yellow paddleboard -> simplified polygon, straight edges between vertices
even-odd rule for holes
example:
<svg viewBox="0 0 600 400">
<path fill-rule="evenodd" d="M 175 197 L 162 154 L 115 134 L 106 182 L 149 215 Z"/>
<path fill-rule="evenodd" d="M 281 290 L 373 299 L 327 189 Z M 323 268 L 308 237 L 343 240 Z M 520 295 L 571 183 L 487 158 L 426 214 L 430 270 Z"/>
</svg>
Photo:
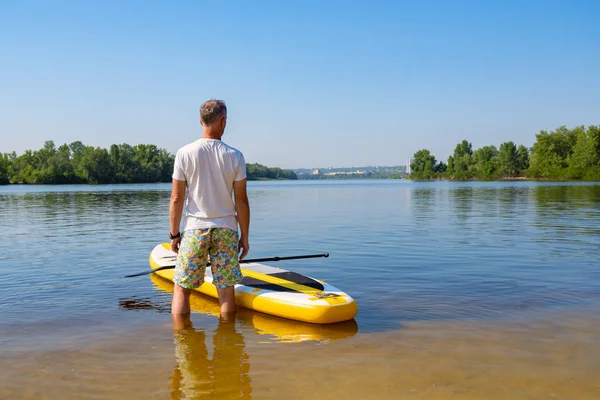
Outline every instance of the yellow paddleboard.
<svg viewBox="0 0 600 400">
<path fill-rule="evenodd" d="M 325 341 L 333 341 L 353 337 L 358 331 L 358 326 L 355 320 L 351 320 L 334 324 L 318 325 L 283 319 L 260 313 L 240 307 L 236 314 L 236 320 L 241 322 L 245 326 L 253 328 L 257 334 L 268 336 L 269 341 L 282 342 Z M 192 312 L 216 317 L 220 317 L 220 308 L 218 300 L 199 294 L 193 293 L 189 300 Z M 173 283 L 152 273 L 150 278 L 156 289 L 169 293 L 173 293 Z"/>
<path fill-rule="evenodd" d="M 357 315 L 357 304 L 352 297 L 326 282 L 317 280 L 291 271 L 258 263 L 241 263 L 244 280 L 236 286 L 236 304 L 245 308 L 283 318 L 317 324 L 327 324 L 351 320 Z M 156 246 L 151 252 L 149 262 L 152 269 L 174 264 L 176 255 L 170 248 L 170 244 L 164 243 Z M 206 268 L 205 283 L 199 287 L 196 291 L 214 298 L 218 298 L 216 288 L 212 283 L 212 276 L 210 268 Z M 174 276 L 174 269 L 167 269 L 154 273 L 171 282 Z"/>
</svg>

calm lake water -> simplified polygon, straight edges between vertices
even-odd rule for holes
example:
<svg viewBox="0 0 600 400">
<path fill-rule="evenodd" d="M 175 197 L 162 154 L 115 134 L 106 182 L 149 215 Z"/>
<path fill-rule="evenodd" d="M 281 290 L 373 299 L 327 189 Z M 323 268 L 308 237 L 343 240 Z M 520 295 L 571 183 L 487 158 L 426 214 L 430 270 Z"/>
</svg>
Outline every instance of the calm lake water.
<svg viewBox="0 0 600 400">
<path fill-rule="evenodd" d="M 249 258 L 329 252 L 330 258 L 280 262 L 273 264 L 327 281 L 355 297 L 360 310 L 354 322 L 337 328 L 318 328 L 242 313 L 233 332 L 222 335 L 260 353 L 264 342 L 281 347 L 287 338 L 305 334 L 323 339 L 301 344 L 303 355 L 334 340 L 346 349 L 328 350 L 333 358 L 354 352 L 360 343 L 391 343 L 390 335 L 418 326 L 430 332 L 460 327 L 484 331 L 493 325 L 518 327 L 523 342 L 540 326 L 529 322 L 547 315 L 549 320 L 576 318 L 588 327 L 600 307 L 600 184 L 580 183 L 500 182 L 488 183 L 422 182 L 390 181 L 250 182 L 251 229 Z M 50 354 L 59 354 L 64 375 L 56 375 L 44 388 L 44 393 L 70 391 L 56 381 L 73 381 L 73 398 L 86 395 L 84 379 L 109 379 L 110 368 L 132 369 L 132 358 L 117 360 L 113 358 L 155 338 L 152 350 L 175 363 L 172 332 L 168 333 L 170 286 L 147 276 L 124 279 L 123 275 L 148 269 L 148 255 L 156 244 L 168 241 L 169 184 L 148 185 L 70 186 L 0 186 L 0 347 L 11 363 L 29 371 L 57 364 Z M 215 314 L 215 303 L 198 296 L 198 309 L 192 320 L 202 343 L 222 328 Z M 68 370 L 81 359 L 74 356 L 70 365 L 66 353 L 89 350 L 91 343 L 106 343 L 101 352 L 88 354 L 85 364 L 106 366 L 79 381 Z M 27 382 L 40 382 L 40 375 L 19 375 L 20 380 L 0 395 L 37 398 L 35 390 L 24 392 Z M 419 382 L 404 387 L 391 377 L 382 386 L 390 389 L 376 398 L 399 398 Z M 272 361 L 248 365 L 255 374 L 254 393 L 262 387 L 257 381 L 268 376 L 267 368 L 281 368 Z M 600 340 L 600 333 L 571 332 L 570 343 Z M 141 396 L 168 398 L 169 384 L 163 384 L 165 392 L 131 391 Z M 600 389 L 590 382 L 577 398 L 600 394 Z M 154 382 L 171 381 L 172 369 L 149 379 Z M 544 349 L 534 348 L 529 356 L 543 365 Z M 372 359 L 382 369 L 387 361 L 385 353 Z M 373 349 L 355 353 L 353 360 L 372 353 Z M 268 398 L 282 393 L 265 391 L 258 398 Z M 121 348 L 115 340 L 132 339 Z M 147 358 L 149 350 L 141 350 L 136 355 Z M 115 398 L 105 384 L 106 397 Z M 597 346 L 581 352 L 598 352 Z M 390 361 L 389 368 L 402 368 Z M 574 362 L 573 372 L 582 366 Z"/>
</svg>

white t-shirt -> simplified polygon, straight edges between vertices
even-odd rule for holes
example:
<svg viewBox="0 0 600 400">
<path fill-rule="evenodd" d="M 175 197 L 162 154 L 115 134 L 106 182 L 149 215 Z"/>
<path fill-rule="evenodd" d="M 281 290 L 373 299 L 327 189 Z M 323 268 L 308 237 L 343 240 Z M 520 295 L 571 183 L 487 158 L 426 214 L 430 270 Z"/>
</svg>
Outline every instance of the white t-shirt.
<svg viewBox="0 0 600 400">
<path fill-rule="evenodd" d="M 234 181 L 239 181 L 246 178 L 246 166 L 243 154 L 238 150 L 216 139 L 202 138 L 179 149 L 175 158 L 173 178 L 179 180 L 187 182 L 187 200 L 184 211 L 183 231 L 194 229 L 201 229 L 213 227 L 224 227 L 238 231 L 238 224 L 235 206 L 232 197 Z"/>
</svg>

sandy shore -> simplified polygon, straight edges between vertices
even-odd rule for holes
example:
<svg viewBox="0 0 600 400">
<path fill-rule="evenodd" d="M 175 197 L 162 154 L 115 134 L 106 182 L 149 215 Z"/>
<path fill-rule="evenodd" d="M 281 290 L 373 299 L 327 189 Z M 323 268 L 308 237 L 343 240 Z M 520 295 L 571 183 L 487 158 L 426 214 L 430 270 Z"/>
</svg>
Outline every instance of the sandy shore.
<svg viewBox="0 0 600 400">
<path fill-rule="evenodd" d="M 0 361 L 1 399 L 175 399 L 204 398 L 305 399 L 324 398 L 371 399 L 599 399 L 600 392 L 600 313 L 586 310 L 577 314 L 557 313 L 526 321 L 458 321 L 411 323 L 396 331 L 379 333 L 350 332 L 347 336 L 336 334 L 327 339 L 325 334 L 316 341 L 289 343 L 258 329 L 255 324 L 238 320 L 235 324 L 218 322 L 216 317 L 193 315 L 194 329 L 173 333 L 167 313 L 163 322 L 87 339 L 86 345 L 80 337 L 71 349 L 49 350 L 19 350 L 5 353 Z M 272 329 L 281 334 L 284 324 Z M 295 327 L 292 334 L 299 334 Z"/>
</svg>

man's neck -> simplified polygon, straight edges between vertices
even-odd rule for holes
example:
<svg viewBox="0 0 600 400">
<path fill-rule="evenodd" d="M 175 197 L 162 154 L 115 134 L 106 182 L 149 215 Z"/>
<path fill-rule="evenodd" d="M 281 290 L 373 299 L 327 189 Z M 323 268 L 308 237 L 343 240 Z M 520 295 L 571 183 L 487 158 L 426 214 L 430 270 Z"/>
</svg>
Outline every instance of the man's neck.
<svg viewBox="0 0 600 400">
<path fill-rule="evenodd" d="M 208 139 L 221 140 L 222 134 L 216 134 L 216 133 L 209 130 L 204 130 L 202 138 Z"/>
</svg>

